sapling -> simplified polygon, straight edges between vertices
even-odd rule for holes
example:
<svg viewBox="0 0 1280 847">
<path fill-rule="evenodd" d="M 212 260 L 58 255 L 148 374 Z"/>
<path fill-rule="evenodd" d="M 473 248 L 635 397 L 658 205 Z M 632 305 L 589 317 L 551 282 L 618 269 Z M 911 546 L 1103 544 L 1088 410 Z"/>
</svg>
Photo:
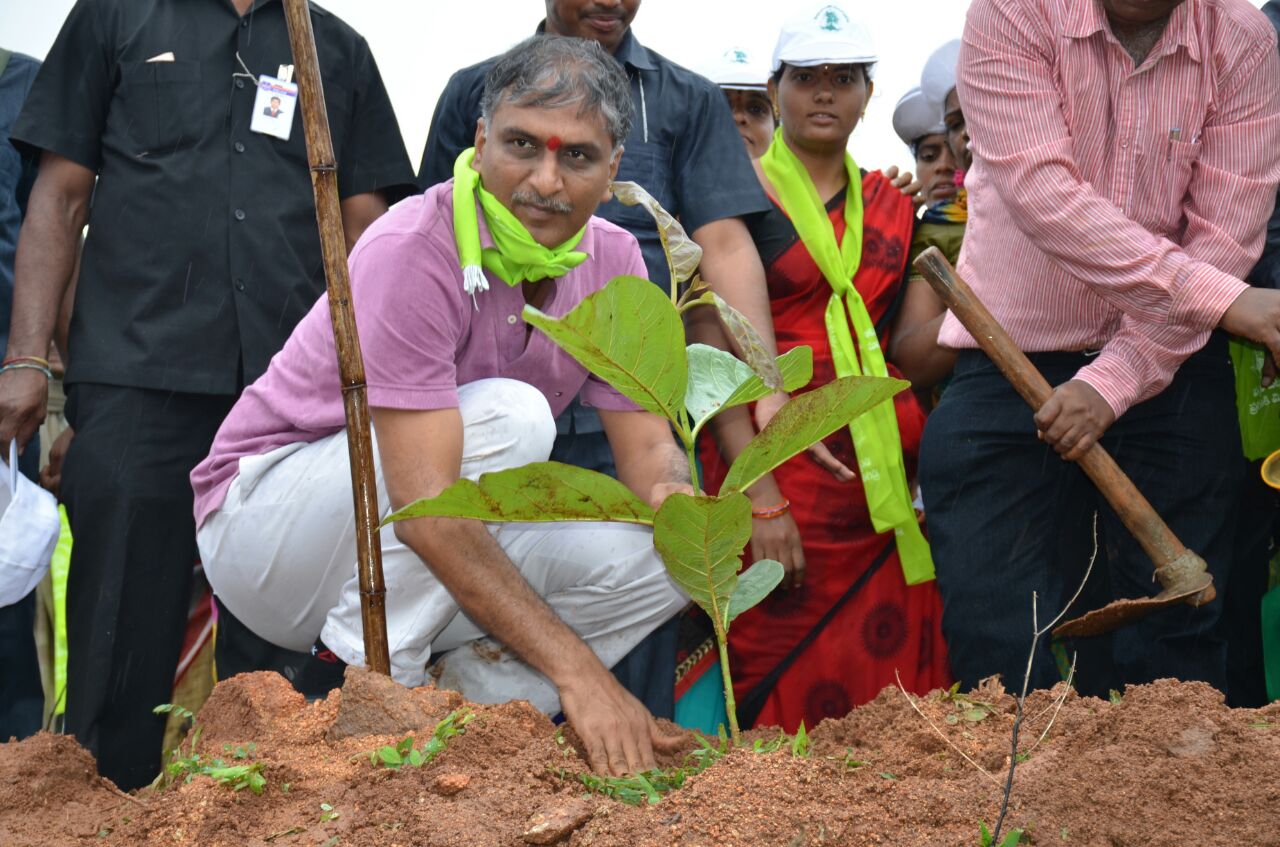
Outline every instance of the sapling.
<svg viewBox="0 0 1280 847">
<path fill-rule="evenodd" d="M 159 789 L 180 780 L 188 784 L 195 776 L 207 776 L 219 783 L 238 791 L 246 789 L 257 795 L 262 795 L 266 786 L 263 763 L 257 761 L 245 764 L 228 765 L 221 759 L 207 759 L 195 750 L 203 730 L 197 723 L 193 728 L 187 754 L 183 754 L 181 747 L 174 749 L 165 768 L 152 784 Z M 163 704 L 152 709 L 155 714 L 175 713 L 182 719 L 192 719 L 195 715 L 191 711 L 174 704 Z M 257 749 L 252 743 L 245 747 L 235 747 L 232 758 L 243 760 L 251 758 Z M 230 745 L 224 745 L 224 750 L 232 752 Z"/>
<path fill-rule="evenodd" d="M 435 497 L 418 500 L 391 514 L 384 523 L 425 516 L 458 517 L 500 522 L 619 521 L 653 526 L 655 546 L 672 578 L 710 618 L 718 647 L 731 737 L 735 746 L 741 741 L 726 643 L 731 621 L 766 597 L 782 580 L 784 568 L 777 560 L 760 560 L 739 572 L 752 529 L 751 503 L 744 492 L 771 470 L 907 387 L 907 381 L 873 377 L 845 377 L 798 396 L 788 402 L 734 460 L 717 496 L 672 494 L 655 510 L 620 482 L 602 474 L 554 462 L 537 463 L 459 481 Z M 693 490 L 700 490 L 696 449 L 698 435 L 718 412 L 760 400 L 779 390 L 796 391 L 812 378 L 812 349 L 799 346 L 774 359 L 764 354 L 764 346 L 748 321 L 704 285 L 695 273 L 702 252 L 675 220 L 638 186 L 618 182 L 613 189 L 621 201 L 645 206 L 656 218 L 672 277 L 670 297 L 646 279 L 618 276 L 558 320 L 528 305 L 523 316 L 580 363 L 643 409 L 666 418 L 685 451 Z M 715 308 L 743 358 L 707 345 L 686 343 L 682 313 L 701 307 Z M 682 295 L 677 287 L 690 282 Z"/>
<path fill-rule="evenodd" d="M 415 741 L 413 736 L 407 736 L 393 746 L 389 745 L 378 748 L 366 754 L 373 765 L 394 769 L 405 767 L 421 767 L 430 762 L 446 749 L 449 739 L 465 734 L 465 726 L 475 718 L 474 714 L 468 708 L 461 708 L 450 713 L 437 724 L 427 742 L 420 747 L 414 747 Z"/>
</svg>

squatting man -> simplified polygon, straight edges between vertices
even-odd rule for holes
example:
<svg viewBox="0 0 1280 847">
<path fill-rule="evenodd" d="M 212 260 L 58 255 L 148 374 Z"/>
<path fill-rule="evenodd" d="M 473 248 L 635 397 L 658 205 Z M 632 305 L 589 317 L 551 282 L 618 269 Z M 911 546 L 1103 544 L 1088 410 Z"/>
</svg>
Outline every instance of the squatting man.
<svg viewBox="0 0 1280 847">
<path fill-rule="evenodd" d="M 622 482 L 656 508 L 671 492 L 691 492 L 686 467 L 663 419 L 639 409 L 521 320 L 526 303 L 559 317 L 617 274 L 646 275 L 635 237 L 593 215 L 618 168 L 633 109 L 627 80 L 618 63 L 593 41 L 541 35 L 513 47 L 489 72 L 474 148 L 459 156 L 453 179 L 397 206 L 371 226 L 350 255 L 350 272 L 372 414 L 379 502 L 383 513 L 440 492 L 460 478 L 548 459 L 555 433 L 554 418 L 576 396 L 600 412 Z M 396 523 L 381 532 L 392 677 L 405 685 L 421 685 L 435 654 L 440 683 L 482 703 L 524 698 L 549 714 L 561 709 L 581 737 L 592 768 L 617 774 L 655 767 L 654 751 L 677 744 L 607 670 L 645 636 L 688 602 L 669 579 L 646 527 L 608 523 L 485 524 L 477 520 L 424 518 Z M 319 642 L 349 664 L 364 664 L 345 423 L 327 299 L 321 297 L 259 380 L 247 389 L 222 426 L 209 456 L 192 472 L 199 543 L 208 579 L 225 605 L 261 637 L 297 651 Z"/>
</svg>

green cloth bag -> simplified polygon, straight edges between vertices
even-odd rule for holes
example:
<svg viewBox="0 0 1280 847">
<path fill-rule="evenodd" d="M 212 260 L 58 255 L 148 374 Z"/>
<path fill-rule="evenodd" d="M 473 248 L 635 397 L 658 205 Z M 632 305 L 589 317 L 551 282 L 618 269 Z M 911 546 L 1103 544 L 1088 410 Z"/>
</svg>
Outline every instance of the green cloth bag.
<svg viewBox="0 0 1280 847">
<path fill-rule="evenodd" d="M 1280 586 L 1276 586 L 1262 597 L 1262 632 L 1264 665 L 1267 696 L 1270 701 L 1280 701 Z"/>
<path fill-rule="evenodd" d="M 1261 374 L 1265 351 L 1260 345 L 1235 339 L 1230 342 L 1230 355 L 1235 369 L 1237 408 L 1244 456 L 1251 461 L 1263 459 L 1280 448 L 1280 379 L 1265 389 L 1261 384 Z"/>
</svg>

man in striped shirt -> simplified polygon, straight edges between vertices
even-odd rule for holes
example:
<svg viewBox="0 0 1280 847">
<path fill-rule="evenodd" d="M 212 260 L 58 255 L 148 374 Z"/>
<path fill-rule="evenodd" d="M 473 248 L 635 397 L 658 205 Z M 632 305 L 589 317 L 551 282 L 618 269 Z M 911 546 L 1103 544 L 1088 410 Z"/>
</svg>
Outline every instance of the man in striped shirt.
<svg viewBox="0 0 1280 847">
<path fill-rule="evenodd" d="M 1081 604 L 1156 593 L 1149 561 L 1075 465 L 1050 454 L 1074 461 L 1100 439 L 1185 542 L 1204 556 L 1221 590 L 1227 579 L 1236 501 L 1243 474 L 1226 331 L 1254 339 L 1280 354 L 1280 292 L 1251 289 L 1242 280 L 1259 255 L 1280 172 L 1280 69 L 1274 31 L 1248 0 L 973 0 L 959 60 L 958 88 L 975 161 L 967 176 L 970 218 L 959 271 L 1055 388 L 1054 395 L 1034 417 L 953 316 L 947 316 L 938 343 L 960 349 L 955 377 L 924 434 L 921 480 L 944 603 L 944 629 L 955 674 L 967 686 L 992 673 L 1021 677 L 1031 636 L 1033 591 L 1046 621 L 1067 603 L 1091 557 L 1093 515 L 1097 510 L 1098 564 Z M 1179 605 L 1103 638 L 1081 642 L 1080 683 L 1088 692 L 1172 675 L 1225 686 L 1223 642 L 1215 630 L 1221 600 L 1199 609 Z M 1049 686 L 1059 677 L 1045 645 L 1032 668 L 1033 685 Z"/>
</svg>

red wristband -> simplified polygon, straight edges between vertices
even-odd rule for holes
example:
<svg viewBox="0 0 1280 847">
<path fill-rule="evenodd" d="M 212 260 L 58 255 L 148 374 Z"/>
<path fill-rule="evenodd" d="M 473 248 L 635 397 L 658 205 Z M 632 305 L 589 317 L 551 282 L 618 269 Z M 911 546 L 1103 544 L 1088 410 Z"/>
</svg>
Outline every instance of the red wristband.
<svg viewBox="0 0 1280 847">
<path fill-rule="evenodd" d="M 789 513 L 791 504 L 788 500 L 784 499 L 781 503 L 775 506 L 762 509 L 752 509 L 752 514 L 753 518 L 768 519 L 779 517 Z"/>
</svg>

